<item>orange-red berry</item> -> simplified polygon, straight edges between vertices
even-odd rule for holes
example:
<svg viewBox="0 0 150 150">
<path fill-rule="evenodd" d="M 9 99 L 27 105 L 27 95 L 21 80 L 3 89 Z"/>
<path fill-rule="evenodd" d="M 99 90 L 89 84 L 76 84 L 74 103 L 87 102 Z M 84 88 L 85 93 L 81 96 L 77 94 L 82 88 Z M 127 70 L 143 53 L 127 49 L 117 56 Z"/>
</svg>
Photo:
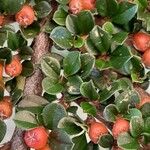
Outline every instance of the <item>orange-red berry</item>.
<svg viewBox="0 0 150 150">
<path fill-rule="evenodd" d="M 129 130 L 129 121 L 126 120 L 122 118 L 118 118 L 114 124 L 113 126 L 112 133 L 114 138 L 116 139 L 120 134 L 124 132 L 128 132 Z"/>
<path fill-rule="evenodd" d="M 149 103 L 150 103 L 150 97 L 146 96 L 147 97 L 142 98 L 140 102 L 137 106 L 137 108 L 141 108 L 144 104 Z"/>
<path fill-rule="evenodd" d="M 5 96 L 1 102 L 0 100 L 0 117 L 1 119 L 5 119 L 9 118 L 12 114 L 13 110 L 13 106 L 11 100 L 9 96 Z"/>
<path fill-rule="evenodd" d="M 142 57 L 142 61 L 145 65 L 146 67 L 150 67 L 150 49 L 149 49 L 145 51 Z"/>
<path fill-rule="evenodd" d="M 150 35 L 146 33 L 142 32 L 139 32 L 133 35 L 133 39 L 132 39 L 134 47 L 139 51 L 144 52 L 149 48 L 150 48 Z"/>
<path fill-rule="evenodd" d="M 89 136 L 92 142 L 97 143 L 101 136 L 102 136 L 108 133 L 108 131 L 105 125 L 106 124 L 104 124 L 101 122 L 95 122 L 95 121 L 91 123 L 89 127 Z"/>
<path fill-rule="evenodd" d="M 48 144 L 44 147 L 39 149 L 35 149 L 38 150 L 52 150 Z"/>
<path fill-rule="evenodd" d="M 70 0 L 69 5 L 69 7 L 70 11 L 74 14 L 76 14 L 83 10 L 93 10 L 95 8 L 95 4 L 96 0 Z"/>
<path fill-rule="evenodd" d="M 14 56 L 12 59 L 11 63 L 6 65 L 5 68 L 6 75 L 7 74 L 10 76 L 15 77 L 21 74 L 22 70 L 22 65 L 20 60 L 18 56 Z"/>
<path fill-rule="evenodd" d="M 2 79 L 3 75 L 3 66 L 0 62 L 0 81 Z"/>
<path fill-rule="evenodd" d="M 33 8 L 29 5 L 24 5 L 21 10 L 17 13 L 15 17 L 16 17 L 16 21 L 22 26 L 26 26 L 30 25 L 34 22 L 35 16 L 35 14 Z"/>
<path fill-rule="evenodd" d="M 0 15 L 0 26 L 2 26 L 4 22 L 4 16 L 2 15 Z"/>
<path fill-rule="evenodd" d="M 31 148 L 38 149 L 40 149 L 46 146 L 48 139 L 48 133 L 45 128 L 41 126 L 42 127 L 39 127 L 26 131 L 24 135 L 24 140 L 27 146 Z"/>
</svg>

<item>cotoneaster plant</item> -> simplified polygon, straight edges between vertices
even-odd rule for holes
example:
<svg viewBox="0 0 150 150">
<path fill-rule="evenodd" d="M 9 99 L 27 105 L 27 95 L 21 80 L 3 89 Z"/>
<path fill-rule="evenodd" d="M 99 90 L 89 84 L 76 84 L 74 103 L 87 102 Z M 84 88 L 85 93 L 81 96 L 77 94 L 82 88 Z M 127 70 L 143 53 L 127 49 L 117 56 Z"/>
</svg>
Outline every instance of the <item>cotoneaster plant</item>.
<svg viewBox="0 0 150 150">
<path fill-rule="evenodd" d="M 6 120 L 13 116 L 17 129 L 22 129 L 20 139 L 23 146 L 30 149 L 41 150 L 100 150 L 102 147 L 113 150 L 131 150 L 148 149 L 150 142 L 150 95 L 145 91 L 148 87 L 150 78 L 149 73 L 150 61 L 149 57 L 150 49 L 150 34 L 149 17 L 150 13 L 148 0 L 129 0 L 55 0 L 0 0 L 0 119 L 0 142 L 3 142 L 7 130 L 6 125 Z M 20 147 L 13 147 L 13 149 L 19 149 Z M 12 116 L 13 111 L 15 115 Z M 14 139 L 13 137 L 10 144 Z"/>
</svg>

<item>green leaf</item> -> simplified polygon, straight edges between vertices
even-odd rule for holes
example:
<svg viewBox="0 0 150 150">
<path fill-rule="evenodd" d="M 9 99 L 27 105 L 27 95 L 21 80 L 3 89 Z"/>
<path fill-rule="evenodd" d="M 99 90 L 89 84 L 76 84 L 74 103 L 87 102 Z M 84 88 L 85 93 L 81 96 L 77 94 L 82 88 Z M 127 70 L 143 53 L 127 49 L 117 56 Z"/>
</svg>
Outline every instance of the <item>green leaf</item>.
<svg viewBox="0 0 150 150">
<path fill-rule="evenodd" d="M 37 17 L 42 18 L 43 18 L 49 15 L 52 10 L 52 8 L 50 4 L 46 1 L 41 1 L 35 5 L 35 10 L 37 14 Z"/>
<path fill-rule="evenodd" d="M 96 25 L 90 33 L 89 36 L 86 40 L 85 46 L 86 46 L 88 52 L 95 55 L 96 54 L 100 53 L 107 52 L 110 47 L 111 42 L 109 34 L 103 30 L 102 29 L 102 28 Z"/>
<path fill-rule="evenodd" d="M 72 76 L 68 78 L 68 82 L 67 83 L 68 89 L 67 90 L 69 94 L 75 95 L 79 95 L 80 93 L 80 85 L 81 85 L 83 81 L 82 81 L 81 77 L 80 77 L 76 75 L 74 76 Z"/>
<path fill-rule="evenodd" d="M 61 70 L 60 65 L 60 64 L 58 60 L 55 58 L 48 56 L 46 56 L 42 58 L 41 63 L 41 68 L 44 74 L 53 80 L 56 81 L 58 80 L 60 73 L 60 68 Z"/>
<path fill-rule="evenodd" d="M 21 34 L 13 32 L 8 32 L 8 37 L 7 41 L 8 47 L 9 48 L 13 50 L 16 50 L 20 48 L 21 47 L 25 46 L 27 43 L 27 41 L 23 38 Z"/>
<path fill-rule="evenodd" d="M 146 0 L 136 0 L 139 5 L 144 9 L 148 6 L 148 1 Z"/>
<path fill-rule="evenodd" d="M 90 11 L 82 11 L 80 12 L 76 15 L 71 14 L 67 16 L 66 21 L 66 26 L 68 30 L 74 34 L 80 35 L 84 35 L 87 34 L 93 29 L 94 25 L 94 19 Z"/>
<path fill-rule="evenodd" d="M 144 131 L 148 133 L 150 133 L 150 117 L 147 117 L 144 124 Z"/>
<path fill-rule="evenodd" d="M 19 54 L 20 58 L 26 60 L 31 59 L 32 53 L 33 53 L 33 49 L 31 47 L 27 46 L 22 46 L 24 47 L 20 47 L 19 50 Z"/>
<path fill-rule="evenodd" d="M 95 106 L 93 105 L 88 102 L 82 102 L 80 105 L 85 113 L 88 113 L 89 115 L 96 116 L 97 111 Z"/>
<path fill-rule="evenodd" d="M 132 3 L 127 2 L 123 1 L 125 2 L 121 2 L 119 5 L 119 7 L 116 15 L 114 16 L 113 16 L 112 20 L 114 23 L 121 24 L 125 24 L 129 22 L 135 15 L 137 13 L 138 7 L 137 5 Z"/>
<path fill-rule="evenodd" d="M 118 4 L 116 0 L 97 0 L 96 2 L 96 6 L 98 13 L 102 16 L 110 16 L 108 17 L 115 16 L 117 14 L 118 6 Z"/>
<path fill-rule="evenodd" d="M 135 108 L 131 108 L 130 110 L 129 108 L 129 111 L 127 115 L 123 115 L 130 120 L 131 118 L 135 116 L 142 117 L 142 113 L 140 112 L 141 111 Z"/>
<path fill-rule="evenodd" d="M 54 28 L 51 33 L 50 36 L 50 37 L 56 44 L 62 48 L 66 49 L 70 49 L 73 45 L 73 35 L 64 27 L 59 26 L 55 28 Z"/>
<path fill-rule="evenodd" d="M 81 133 L 83 129 L 78 125 L 80 125 L 77 121 L 76 119 L 69 117 L 65 117 L 63 118 L 59 121 L 58 128 L 60 128 L 68 134 L 71 135 L 75 135 L 80 133 L 80 131 Z"/>
<path fill-rule="evenodd" d="M 64 7 L 59 6 L 57 10 L 54 12 L 53 19 L 58 25 L 63 25 L 61 26 L 65 25 L 66 18 L 68 14 L 63 8 Z"/>
<path fill-rule="evenodd" d="M 130 121 L 130 131 L 132 136 L 135 137 L 139 137 L 143 131 L 144 129 L 144 121 L 142 117 L 137 116 L 133 116 Z"/>
<path fill-rule="evenodd" d="M 110 61 L 111 66 L 116 69 L 118 69 L 122 68 L 124 64 L 132 58 L 132 56 L 130 50 L 130 49 L 125 46 L 119 46 L 112 52 L 111 56 Z"/>
<path fill-rule="evenodd" d="M 74 40 L 74 47 L 76 48 L 80 48 L 84 45 L 85 41 L 84 38 L 80 37 L 81 36 L 76 36 L 76 38 Z"/>
<path fill-rule="evenodd" d="M 3 46 L 5 42 L 7 39 L 7 32 L 5 31 L 1 31 L 0 29 L 0 46 Z"/>
<path fill-rule="evenodd" d="M 114 34 L 112 38 L 113 41 L 120 45 L 122 45 L 128 37 L 128 33 L 126 32 L 119 32 L 115 34 Z"/>
<path fill-rule="evenodd" d="M 58 3 L 62 4 L 66 4 L 70 1 L 68 0 L 56 0 Z"/>
<path fill-rule="evenodd" d="M 140 146 L 137 140 L 131 137 L 129 133 L 125 132 L 123 133 L 122 133 L 118 136 L 117 141 L 118 146 L 123 149 L 131 150 L 135 150 L 139 149 Z"/>
<path fill-rule="evenodd" d="M 12 53 L 10 49 L 5 47 L 4 48 L 0 48 L 0 59 L 6 60 L 6 64 L 9 64 L 11 62 L 12 58 Z"/>
<path fill-rule="evenodd" d="M 31 61 L 29 60 L 27 60 L 23 62 L 22 65 L 23 69 L 22 70 L 21 75 L 27 77 L 32 75 L 34 71 L 34 67 Z"/>
<path fill-rule="evenodd" d="M 109 134 L 108 134 L 101 136 L 101 137 L 98 143 L 101 147 L 105 148 L 109 148 L 113 145 L 114 141 L 113 136 Z"/>
<path fill-rule="evenodd" d="M 59 129 L 54 129 L 56 130 L 52 130 L 50 134 L 49 140 L 50 146 L 52 150 L 71 150 L 72 148 L 73 143 L 72 142 L 68 134 L 64 131 Z"/>
<path fill-rule="evenodd" d="M 28 39 L 35 38 L 36 35 L 40 32 L 40 28 L 39 23 L 35 22 L 33 23 L 26 28 L 22 27 L 20 27 L 22 33 L 25 38 Z"/>
<path fill-rule="evenodd" d="M 54 95 L 61 93 L 63 90 L 63 86 L 57 81 L 55 81 L 51 78 L 47 77 L 45 78 L 44 78 L 42 82 L 42 86 L 44 91 L 49 94 Z"/>
<path fill-rule="evenodd" d="M 95 65 L 95 57 L 87 53 L 83 54 L 81 56 L 81 76 L 83 79 L 87 78 L 90 74 Z"/>
<path fill-rule="evenodd" d="M 21 8 L 22 6 L 26 1 L 24 0 L 0 0 L 0 4 L 1 4 L 4 11 L 12 15 L 13 14 L 17 13 Z"/>
<path fill-rule="evenodd" d="M 1 119 L 0 121 L 0 142 L 4 139 L 6 132 L 7 128 L 6 130 L 6 125 Z"/>
<path fill-rule="evenodd" d="M 72 51 L 74 52 L 69 52 L 69 54 L 64 58 L 63 62 L 64 72 L 66 76 L 70 76 L 73 75 L 78 72 L 81 66 L 80 52 L 76 51 Z"/>
<path fill-rule="evenodd" d="M 44 106 L 48 104 L 48 101 L 42 97 L 35 95 L 28 95 L 24 97 L 23 98 L 20 102 L 19 101 L 18 108 L 21 110 L 26 110 L 31 112 L 35 114 L 38 114 L 42 112 Z"/>
<path fill-rule="evenodd" d="M 118 114 L 119 113 L 117 108 L 114 104 L 110 104 L 106 106 L 103 112 L 103 115 L 106 120 L 110 122 L 114 122 L 115 121 Z"/>
<path fill-rule="evenodd" d="M 150 117 L 150 103 L 146 103 L 141 107 L 141 111 L 144 118 L 149 117 Z"/>
<path fill-rule="evenodd" d="M 11 98 L 14 105 L 16 105 L 19 101 L 23 95 L 23 91 L 20 89 L 17 89 L 13 90 L 13 91 L 11 95 Z"/>
<path fill-rule="evenodd" d="M 90 82 L 83 82 L 80 87 L 80 91 L 83 96 L 89 98 L 91 100 L 96 100 L 100 97 L 99 96 L 95 88 L 94 84 L 92 80 L 88 81 Z"/>
<path fill-rule="evenodd" d="M 115 29 L 114 25 L 110 22 L 108 22 L 108 21 L 104 23 L 102 27 L 103 30 L 110 34 L 111 34 L 115 33 Z"/>
<path fill-rule="evenodd" d="M 38 123 L 37 123 L 35 115 L 28 111 L 22 110 L 24 111 L 20 111 L 15 114 L 14 121 L 17 127 L 21 128 L 22 129 L 29 129 L 34 128 L 38 126 Z"/>
<path fill-rule="evenodd" d="M 57 126 L 59 122 L 62 118 L 67 116 L 67 114 L 63 106 L 59 104 L 55 103 L 50 103 L 52 104 L 49 104 L 46 106 L 45 107 L 43 110 L 42 114 L 45 126 L 49 129 L 57 129 Z"/>
<path fill-rule="evenodd" d="M 71 149 L 74 150 L 87 150 L 88 148 L 87 142 L 85 134 L 81 134 L 81 135 L 74 138 L 72 140 L 74 144 L 73 148 Z"/>
</svg>

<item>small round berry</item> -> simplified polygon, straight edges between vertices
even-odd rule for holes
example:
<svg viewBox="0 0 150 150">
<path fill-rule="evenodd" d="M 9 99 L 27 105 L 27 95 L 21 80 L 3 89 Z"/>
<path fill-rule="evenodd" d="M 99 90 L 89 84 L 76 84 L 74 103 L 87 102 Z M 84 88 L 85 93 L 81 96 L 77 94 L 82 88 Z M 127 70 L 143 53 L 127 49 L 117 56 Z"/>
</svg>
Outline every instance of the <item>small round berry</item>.
<svg viewBox="0 0 150 150">
<path fill-rule="evenodd" d="M 3 66 L 0 62 L 0 81 L 2 79 L 3 75 Z"/>
<path fill-rule="evenodd" d="M 13 110 L 13 106 L 11 100 L 9 96 L 5 96 L 1 102 L 0 100 L 0 117 L 1 119 L 5 119 L 9 118 L 12 114 Z"/>
<path fill-rule="evenodd" d="M 129 130 L 129 121 L 126 120 L 122 118 L 118 118 L 114 124 L 113 126 L 112 133 L 114 138 L 116 139 L 120 134 L 124 132 L 128 132 Z"/>
<path fill-rule="evenodd" d="M 26 26 L 30 25 L 34 22 L 35 16 L 35 14 L 33 8 L 29 5 L 24 5 L 21 10 L 17 13 L 15 17 L 16 17 L 16 21 L 22 26 Z"/>
<path fill-rule="evenodd" d="M 105 125 L 106 124 L 104 124 L 101 122 L 95 122 L 95 121 L 91 123 L 89 127 L 89 136 L 92 142 L 94 142 L 96 144 L 100 138 L 102 136 L 108 133 L 108 131 Z"/>
<path fill-rule="evenodd" d="M 141 108 L 144 104 L 149 103 L 150 103 L 150 97 L 146 96 L 147 97 L 142 98 L 140 102 L 137 106 L 137 108 Z"/>
<path fill-rule="evenodd" d="M 2 26 L 4 22 L 4 16 L 2 15 L 0 15 L 0 26 Z"/>
<path fill-rule="evenodd" d="M 24 135 L 24 140 L 27 146 L 31 148 L 38 149 L 40 149 L 46 146 L 48 139 L 48 133 L 45 128 L 41 126 L 42 127 L 39 127 L 26 131 Z"/>
<path fill-rule="evenodd" d="M 70 11 L 74 14 L 76 14 L 83 10 L 93 10 L 95 7 L 95 2 L 97 1 L 93 0 L 70 0 L 69 3 L 69 7 Z"/>
<path fill-rule="evenodd" d="M 145 51 L 142 57 L 142 62 L 143 62 L 145 66 L 149 68 L 150 66 L 150 49 L 149 49 Z"/>
<path fill-rule="evenodd" d="M 139 51 L 144 52 L 149 48 L 150 48 L 150 35 L 146 33 L 142 32 L 139 32 L 133 35 L 133 39 L 131 40 L 133 40 L 133 44 L 135 48 Z"/>
<path fill-rule="evenodd" d="M 5 67 L 5 71 L 7 75 L 8 74 L 10 76 L 15 77 L 20 75 L 22 71 L 22 65 L 20 60 L 18 56 L 14 56 L 12 59 L 11 63 L 6 65 Z"/>
</svg>

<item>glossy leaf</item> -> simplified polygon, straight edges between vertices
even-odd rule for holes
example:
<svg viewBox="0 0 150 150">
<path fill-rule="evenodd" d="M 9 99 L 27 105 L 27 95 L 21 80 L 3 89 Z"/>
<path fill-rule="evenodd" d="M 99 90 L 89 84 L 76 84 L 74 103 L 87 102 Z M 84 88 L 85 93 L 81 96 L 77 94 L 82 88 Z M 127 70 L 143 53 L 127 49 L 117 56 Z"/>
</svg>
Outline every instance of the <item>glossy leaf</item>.
<svg viewBox="0 0 150 150">
<path fill-rule="evenodd" d="M 70 135 L 76 135 L 80 133 L 83 129 L 79 126 L 79 124 L 76 119 L 69 117 L 65 117 L 63 118 L 59 121 L 58 128 L 60 128 L 64 131 Z"/>
<path fill-rule="evenodd" d="M 74 74 L 78 72 L 81 66 L 80 52 L 76 51 L 72 51 L 74 52 L 69 52 L 69 54 L 64 58 L 63 62 L 64 72 L 66 76 L 69 76 Z"/>
<path fill-rule="evenodd" d="M 106 120 L 110 122 L 114 122 L 115 121 L 118 114 L 119 113 L 117 108 L 114 104 L 110 104 L 106 106 L 103 112 L 103 115 Z"/>
<path fill-rule="evenodd" d="M 120 148 L 125 149 L 131 150 L 135 149 L 139 149 L 140 146 L 137 140 L 131 137 L 129 133 L 125 132 L 121 134 L 120 134 L 117 139 L 117 143 Z"/>
<path fill-rule="evenodd" d="M 64 117 L 66 117 L 67 114 L 63 106 L 59 104 L 55 103 L 50 103 L 52 104 L 49 104 L 46 106 L 45 107 L 43 110 L 42 114 L 45 126 L 49 129 L 57 129 L 57 126 L 60 120 Z"/>
<path fill-rule="evenodd" d="M 66 26 L 68 30 L 74 34 L 80 35 L 84 35 L 87 34 L 93 29 L 94 25 L 94 19 L 90 11 L 82 11 L 76 15 L 71 14 L 67 16 L 66 21 Z M 86 29 L 85 27 L 86 25 Z"/>
<path fill-rule="evenodd" d="M 138 6 L 135 4 L 127 2 L 121 2 L 119 5 L 119 7 L 116 15 L 114 17 L 113 15 L 112 21 L 118 24 L 125 24 L 129 22 L 135 15 L 137 12 Z"/>
<path fill-rule="evenodd" d="M 96 100 L 100 97 L 99 96 L 96 90 L 96 89 L 92 80 L 88 81 L 90 82 L 83 82 L 80 87 L 80 91 L 83 96 L 89 98 L 91 100 Z"/>
<path fill-rule="evenodd" d="M 132 136 L 135 137 L 139 137 L 142 132 L 143 132 L 144 128 L 144 122 L 143 118 L 138 116 L 135 116 L 131 118 L 130 123 L 130 131 Z"/>
<path fill-rule="evenodd" d="M 73 149 L 71 150 L 77 150 L 78 149 L 83 150 L 87 150 L 88 146 L 87 148 L 87 142 L 85 134 L 81 134 L 81 135 L 74 138 L 72 140 L 74 144 Z"/>
<path fill-rule="evenodd" d="M 62 48 L 66 49 L 70 49 L 73 45 L 73 37 L 71 33 L 64 27 L 59 26 L 55 28 L 54 28 L 50 35 L 50 38 L 58 45 Z"/>
<path fill-rule="evenodd" d="M 37 14 L 37 15 L 39 18 L 43 18 L 49 15 L 52 10 L 51 5 L 46 1 L 40 1 L 39 4 L 38 2 L 36 6 L 35 4 L 35 10 Z"/>
<path fill-rule="evenodd" d="M 59 129 L 57 129 L 53 130 L 50 134 L 50 141 L 49 139 L 50 147 L 54 150 L 71 150 L 72 148 L 73 143 L 72 142 L 68 134 L 64 131 Z"/>
<path fill-rule="evenodd" d="M 61 93 L 63 89 L 63 86 L 57 81 L 55 81 L 51 78 L 47 77 L 45 78 L 44 78 L 42 82 L 42 86 L 44 91 L 49 94 L 54 95 Z"/>
<path fill-rule="evenodd" d="M 88 102 L 82 102 L 80 105 L 84 112 L 90 114 L 88 115 L 96 116 L 97 111 L 96 107 Z"/>
<path fill-rule="evenodd" d="M 22 65 L 23 69 L 22 70 L 21 75 L 27 77 L 32 75 L 34 71 L 34 67 L 31 61 L 27 60 L 23 62 Z"/>
<path fill-rule="evenodd" d="M 4 139 L 6 132 L 7 128 L 5 123 L 1 120 L 0 121 L 0 142 Z"/>
<path fill-rule="evenodd" d="M 24 129 L 29 129 L 34 128 L 38 126 L 38 124 L 34 115 L 34 114 L 31 113 L 31 112 L 23 110 L 24 111 L 20 111 L 15 114 L 14 121 L 17 127 Z"/>
</svg>

